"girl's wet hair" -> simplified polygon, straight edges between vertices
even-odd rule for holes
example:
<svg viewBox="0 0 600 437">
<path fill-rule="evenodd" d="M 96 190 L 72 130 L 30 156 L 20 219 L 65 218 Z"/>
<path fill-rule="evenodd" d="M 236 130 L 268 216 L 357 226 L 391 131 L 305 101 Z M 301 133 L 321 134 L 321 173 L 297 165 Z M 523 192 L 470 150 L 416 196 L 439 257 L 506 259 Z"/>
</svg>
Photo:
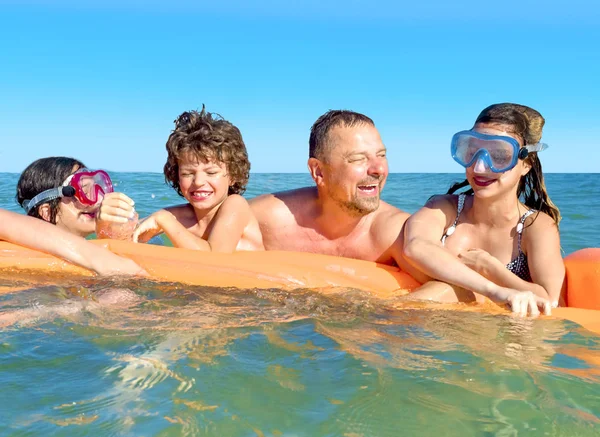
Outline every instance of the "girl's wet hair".
<svg viewBox="0 0 600 437">
<path fill-rule="evenodd" d="M 175 121 L 175 128 L 170 135 L 166 144 L 168 156 L 164 169 L 165 180 L 170 185 L 182 196 L 179 181 L 179 160 L 185 155 L 190 154 L 203 162 L 213 159 L 224 164 L 231 180 L 228 194 L 241 194 L 245 191 L 249 178 L 250 164 L 246 148 L 241 133 L 237 127 L 217 114 L 206 112 L 204 104 L 201 111 L 187 111 L 181 114 Z"/>
<path fill-rule="evenodd" d="M 532 145 L 538 143 L 541 139 L 545 120 L 539 112 L 532 108 L 522 105 L 509 103 L 493 104 L 484 109 L 477 118 L 475 124 L 483 123 L 502 126 L 507 128 L 508 132 L 521 137 L 524 145 Z M 547 192 L 543 175 L 541 163 L 537 152 L 530 152 L 524 161 L 531 166 L 530 171 L 520 179 L 517 191 L 517 196 L 528 207 L 548 214 L 558 226 L 561 219 L 560 211 L 551 200 Z M 468 180 L 454 184 L 446 194 L 454 194 L 462 188 L 469 186 Z M 473 189 L 468 189 L 464 194 L 473 194 Z"/>
<path fill-rule="evenodd" d="M 73 158 L 67 157 L 49 157 L 36 160 L 27 167 L 21 174 L 17 184 L 16 200 L 21 206 L 25 200 L 31 200 L 35 196 L 41 192 L 61 186 L 66 179 L 72 174 L 75 167 L 80 168 L 86 167 L 83 163 Z M 55 224 L 61 199 L 59 198 L 43 203 L 49 205 L 50 215 L 50 223 Z M 39 212 L 40 205 L 29 211 L 28 215 L 37 218 L 43 219 Z"/>
</svg>

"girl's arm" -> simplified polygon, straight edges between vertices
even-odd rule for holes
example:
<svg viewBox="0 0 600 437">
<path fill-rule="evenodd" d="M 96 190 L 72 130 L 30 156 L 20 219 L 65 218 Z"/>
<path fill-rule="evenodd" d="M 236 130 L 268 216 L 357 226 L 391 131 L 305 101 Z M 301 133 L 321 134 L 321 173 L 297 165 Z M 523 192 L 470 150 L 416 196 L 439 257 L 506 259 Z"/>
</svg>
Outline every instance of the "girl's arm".
<svg viewBox="0 0 600 437">
<path fill-rule="evenodd" d="M 42 220 L 0 209 L 0 239 L 36 250 L 48 253 L 61 258 L 67 261 L 95 272 L 101 275 L 148 275 L 143 269 L 131 260 L 117 255 L 78 236 L 72 234 Z"/>
<path fill-rule="evenodd" d="M 454 218 L 457 210 L 447 197 L 440 197 L 432 200 L 407 220 L 405 227 L 403 254 L 407 261 L 426 275 L 430 277 L 480 294 L 498 302 L 510 304 L 514 312 L 538 314 L 538 306 L 542 306 L 547 314 L 551 308 L 548 301 L 529 292 L 524 292 L 511 288 L 499 286 L 467 266 L 444 248 L 441 244 L 440 238 L 450 218 Z"/>
</svg>

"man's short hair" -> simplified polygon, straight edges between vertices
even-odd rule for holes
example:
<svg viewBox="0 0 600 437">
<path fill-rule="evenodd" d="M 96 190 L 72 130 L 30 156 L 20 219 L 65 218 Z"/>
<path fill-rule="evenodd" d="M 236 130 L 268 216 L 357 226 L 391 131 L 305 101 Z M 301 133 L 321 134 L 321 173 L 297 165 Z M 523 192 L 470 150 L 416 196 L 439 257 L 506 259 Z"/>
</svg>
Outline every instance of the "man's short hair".
<svg viewBox="0 0 600 437">
<path fill-rule="evenodd" d="M 309 157 L 323 160 L 330 150 L 330 145 L 328 138 L 330 130 L 338 126 L 353 127 L 361 124 L 375 126 L 372 119 L 362 114 L 356 112 L 345 110 L 330 110 L 318 118 L 311 128 L 309 140 Z"/>
</svg>

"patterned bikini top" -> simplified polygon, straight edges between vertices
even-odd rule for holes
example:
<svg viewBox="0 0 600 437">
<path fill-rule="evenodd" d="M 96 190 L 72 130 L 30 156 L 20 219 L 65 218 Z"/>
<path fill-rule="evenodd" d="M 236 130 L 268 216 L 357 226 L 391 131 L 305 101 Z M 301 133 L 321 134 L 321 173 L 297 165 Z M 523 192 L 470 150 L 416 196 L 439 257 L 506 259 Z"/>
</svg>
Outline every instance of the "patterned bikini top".
<svg viewBox="0 0 600 437">
<path fill-rule="evenodd" d="M 537 210 L 530 209 L 521 216 L 516 231 L 518 235 L 518 256 L 507 264 L 507 269 L 525 281 L 531 282 L 531 278 L 526 255 L 521 249 L 521 244 L 522 234 L 524 227 L 524 223 L 527 218 Z M 442 244 L 444 247 L 446 238 L 450 236 L 455 232 L 457 224 L 458 224 L 460 215 L 463 210 L 466 196 L 465 194 L 460 194 L 458 197 L 458 204 L 457 215 L 453 223 L 445 232 L 441 239 Z"/>
</svg>

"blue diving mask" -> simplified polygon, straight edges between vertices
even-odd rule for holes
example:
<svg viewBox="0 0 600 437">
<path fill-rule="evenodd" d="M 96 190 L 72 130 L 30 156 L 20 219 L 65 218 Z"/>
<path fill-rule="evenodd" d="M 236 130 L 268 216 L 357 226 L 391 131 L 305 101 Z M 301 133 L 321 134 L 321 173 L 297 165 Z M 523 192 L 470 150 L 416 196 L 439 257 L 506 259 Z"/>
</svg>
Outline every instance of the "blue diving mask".
<svg viewBox="0 0 600 437">
<path fill-rule="evenodd" d="M 502 173 L 514 168 L 519 159 L 525 159 L 529 153 L 542 151 L 549 147 L 547 144 L 539 142 L 537 144 L 521 146 L 517 140 L 509 136 L 495 135 L 485 134 L 469 130 L 456 133 L 453 137 L 451 143 L 451 152 L 453 159 L 464 167 L 468 168 L 479 160 L 483 161 L 490 170 L 495 173 Z"/>
</svg>

